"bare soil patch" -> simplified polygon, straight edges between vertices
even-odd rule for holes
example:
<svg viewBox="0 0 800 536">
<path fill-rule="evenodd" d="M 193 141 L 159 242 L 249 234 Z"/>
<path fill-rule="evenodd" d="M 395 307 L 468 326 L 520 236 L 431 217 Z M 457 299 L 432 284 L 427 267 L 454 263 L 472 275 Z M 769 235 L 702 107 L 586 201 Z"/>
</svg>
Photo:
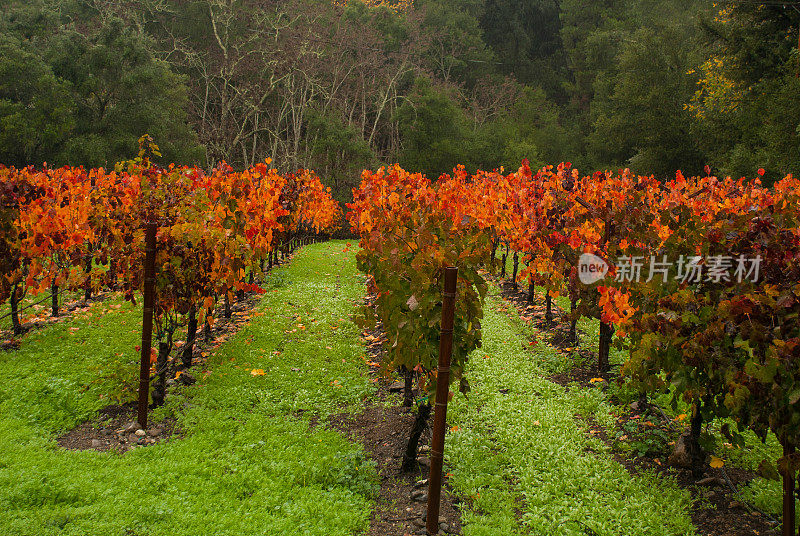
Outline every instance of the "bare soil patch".
<svg viewBox="0 0 800 536">
<path fill-rule="evenodd" d="M 349 438 L 362 444 L 368 456 L 376 463 L 380 486 L 369 529 L 366 534 L 370 536 L 402 536 L 426 533 L 423 521 L 426 512 L 428 488 L 430 441 L 431 437 L 430 428 L 426 429 L 420 440 L 420 455 L 417 459 L 416 470 L 410 473 L 401 472 L 402 458 L 415 417 L 414 410 L 402 406 L 402 399 L 399 393 L 402 382 L 396 382 L 379 374 L 377 367 L 372 366 L 371 374 L 378 387 L 376 396 L 365 401 L 363 412 L 356 414 L 341 414 L 330 418 L 330 425 L 343 433 Z M 457 499 L 448 485 L 445 473 L 440 510 L 440 534 L 461 534 L 461 518 Z M 381 362 L 385 339 L 379 324 L 376 329 L 363 335 L 368 345 L 366 349 L 368 363 L 376 364 Z"/>
</svg>

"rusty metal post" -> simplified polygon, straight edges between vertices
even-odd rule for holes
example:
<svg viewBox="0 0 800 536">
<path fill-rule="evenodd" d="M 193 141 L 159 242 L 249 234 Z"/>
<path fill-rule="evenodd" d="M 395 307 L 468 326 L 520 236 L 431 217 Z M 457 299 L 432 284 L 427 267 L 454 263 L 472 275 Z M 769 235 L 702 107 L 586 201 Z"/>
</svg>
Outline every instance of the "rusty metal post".
<svg viewBox="0 0 800 536">
<path fill-rule="evenodd" d="M 142 330 L 139 385 L 138 394 L 138 423 L 145 430 L 147 426 L 147 418 L 150 372 L 150 362 L 152 339 L 154 296 L 155 272 L 156 240 L 157 225 L 155 221 L 147 221 L 145 228 L 144 296 Z"/>
<path fill-rule="evenodd" d="M 439 534 L 439 517 L 442 479 L 443 455 L 446 426 L 446 415 L 449 392 L 450 367 L 452 351 L 456 288 L 458 269 L 454 267 L 445 267 L 439 358 L 437 370 L 437 386 L 435 402 L 435 408 L 429 477 L 429 487 L 427 509 L 426 530 L 429 535 Z"/>
</svg>

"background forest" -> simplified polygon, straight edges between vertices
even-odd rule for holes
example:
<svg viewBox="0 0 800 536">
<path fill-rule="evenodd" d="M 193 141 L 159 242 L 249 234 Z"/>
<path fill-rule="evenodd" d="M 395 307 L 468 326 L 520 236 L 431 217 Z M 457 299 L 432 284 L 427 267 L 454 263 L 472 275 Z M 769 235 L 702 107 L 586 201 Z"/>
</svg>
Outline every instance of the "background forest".
<svg viewBox="0 0 800 536">
<path fill-rule="evenodd" d="M 460 163 L 470 168 L 514 168 L 527 156 L 534 165 L 570 161 L 582 170 L 627 167 L 642 173 L 670 176 L 678 169 L 696 175 L 707 163 L 719 175 L 752 176 L 762 166 L 769 181 L 800 170 L 800 58 L 798 52 L 799 2 L 659 0 L 423 0 L 395 5 L 305 0 L 0 0 L 0 162 L 17 166 L 31 164 L 108 166 L 135 153 L 137 138 L 147 131 L 161 144 L 165 160 L 210 167 L 223 160 L 240 169 L 270 156 L 282 172 L 304 166 L 316 169 L 341 201 L 347 200 L 363 168 L 398 160 L 405 168 L 437 175 Z"/>
</svg>

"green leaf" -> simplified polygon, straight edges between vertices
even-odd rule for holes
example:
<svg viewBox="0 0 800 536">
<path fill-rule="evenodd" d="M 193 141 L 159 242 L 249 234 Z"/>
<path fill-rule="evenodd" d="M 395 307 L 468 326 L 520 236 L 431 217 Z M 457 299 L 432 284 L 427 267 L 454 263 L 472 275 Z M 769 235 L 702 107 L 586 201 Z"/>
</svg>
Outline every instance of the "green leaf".
<svg viewBox="0 0 800 536">
<path fill-rule="evenodd" d="M 759 464 L 757 471 L 763 478 L 776 481 L 780 480 L 780 476 L 774 464 L 764 459 Z"/>
</svg>

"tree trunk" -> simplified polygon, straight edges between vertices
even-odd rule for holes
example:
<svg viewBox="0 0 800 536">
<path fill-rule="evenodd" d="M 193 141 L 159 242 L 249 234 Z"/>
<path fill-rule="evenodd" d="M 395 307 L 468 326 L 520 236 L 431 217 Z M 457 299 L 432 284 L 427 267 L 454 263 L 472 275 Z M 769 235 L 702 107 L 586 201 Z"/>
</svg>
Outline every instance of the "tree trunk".
<svg viewBox="0 0 800 536">
<path fill-rule="evenodd" d="M 55 318 L 59 316 L 59 302 L 58 297 L 59 289 L 58 285 L 53 282 L 51 284 L 51 316 Z"/>
<path fill-rule="evenodd" d="M 230 319 L 232 315 L 230 303 L 230 297 L 229 299 L 230 292 L 226 289 L 225 293 L 224 294 L 224 316 L 226 319 Z"/>
<path fill-rule="evenodd" d="M 117 264 L 112 258 L 109 262 L 109 269 L 107 273 L 107 285 L 110 290 L 116 290 L 117 284 L 116 286 L 117 274 Z"/>
<path fill-rule="evenodd" d="M 197 318 L 197 310 L 195 306 L 192 306 L 189 312 L 189 316 L 187 326 L 187 336 L 186 343 L 182 350 L 182 362 L 184 367 L 188 368 L 192 366 L 193 351 L 195 343 L 197 332 L 198 323 Z"/>
<path fill-rule="evenodd" d="M 497 249 L 499 245 L 499 240 L 496 239 L 492 241 L 492 247 L 490 261 L 490 272 L 494 274 L 495 268 L 496 255 Z"/>
<path fill-rule="evenodd" d="M 515 251 L 513 257 L 513 267 L 512 282 L 513 288 L 516 292 L 518 289 L 517 278 L 519 263 L 518 251 Z"/>
<path fill-rule="evenodd" d="M 569 335 L 571 344 L 578 345 L 577 329 L 576 331 L 577 318 L 575 314 L 576 305 L 576 301 L 574 298 L 570 303 L 570 316 L 571 318 Z"/>
<path fill-rule="evenodd" d="M 204 337 L 206 342 L 210 342 L 212 337 L 211 328 L 211 315 L 214 309 L 209 308 L 206 312 L 204 324 Z"/>
<path fill-rule="evenodd" d="M 705 460 L 705 453 L 700 445 L 699 441 L 702 430 L 702 426 L 703 420 L 701 411 L 702 401 L 693 403 L 689 429 L 683 432 L 676 443 L 674 448 L 668 459 L 669 464 L 678 467 L 689 469 L 695 478 L 699 478 L 702 476 Z M 643 405 L 640 398 L 640 406 Z"/>
<path fill-rule="evenodd" d="M 527 300 L 528 305 L 529 304 L 533 304 L 534 302 L 534 298 L 535 284 L 532 280 L 529 284 Z"/>
<path fill-rule="evenodd" d="M 506 270 L 507 252 L 502 254 L 501 260 L 502 264 L 501 265 L 501 270 L 500 277 L 501 279 L 506 277 Z"/>
<path fill-rule="evenodd" d="M 87 275 L 87 279 L 85 285 L 85 290 L 84 301 L 87 302 L 91 299 L 92 291 L 91 280 L 91 276 L 92 264 L 93 260 L 90 255 L 86 262 L 85 266 L 85 270 Z"/>
<path fill-rule="evenodd" d="M 427 402 L 418 406 L 418 413 L 410 432 L 408 442 L 403 456 L 402 471 L 406 473 L 411 472 L 415 470 L 417 456 L 420 438 L 426 427 L 431 411 L 431 404 Z"/>
<path fill-rule="evenodd" d="M 156 379 L 152 391 L 152 399 L 154 407 L 163 406 L 166 392 L 166 378 L 168 367 L 168 358 L 172 345 L 172 332 L 168 332 L 166 341 L 159 342 L 159 346 L 158 355 L 156 363 Z"/>
<path fill-rule="evenodd" d="M 13 331 L 15 335 L 21 334 L 23 330 L 22 329 L 19 316 L 19 303 L 21 299 L 18 292 L 19 285 L 18 283 L 13 286 L 10 297 L 11 315 Z"/>
<path fill-rule="evenodd" d="M 694 477 L 698 477 L 702 476 L 705 459 L 705 453 L 700 445 L 700 438 L 702 431 L 703 417 L 701 412 L 702 402 L 697 402 L 692 409 L 692 416 L 690 420 L 690 439 L 691 469 Z"/>
<path fill-rule="evenodd" d="M 402 368 L 404 379 L 404 392 L 403 407 L 411 407 L 413 404 L 413 371 L 409 369 L 404 365 Z"/>
<path fill-rule="evenodd" d="M 692 439 L 699 442 L 699 440 L 702 430 L 702 426 L 703 420 L 701 411 L 701 407 L 698 402 L 692 406 L 692 415 L 690 419 L 690 431 Z"/>
<path fill-rule="evenodd" d="M 600 328 L 599 353 L 598 360 L 598 368 L 599 372 L 604 373 L 608 371 L 609 367 L 609 357 L 611 340 L 614 332 L 613 325 L 607 324 L 601 321 Z"/>
<path fill-rule="evenodd" d="M 553 324 L 552 302 L 552 298 L 549 292 L 547 290 L 545 301 L 546 305 L 545 320 L 547 324 Z"/>
</svg>

